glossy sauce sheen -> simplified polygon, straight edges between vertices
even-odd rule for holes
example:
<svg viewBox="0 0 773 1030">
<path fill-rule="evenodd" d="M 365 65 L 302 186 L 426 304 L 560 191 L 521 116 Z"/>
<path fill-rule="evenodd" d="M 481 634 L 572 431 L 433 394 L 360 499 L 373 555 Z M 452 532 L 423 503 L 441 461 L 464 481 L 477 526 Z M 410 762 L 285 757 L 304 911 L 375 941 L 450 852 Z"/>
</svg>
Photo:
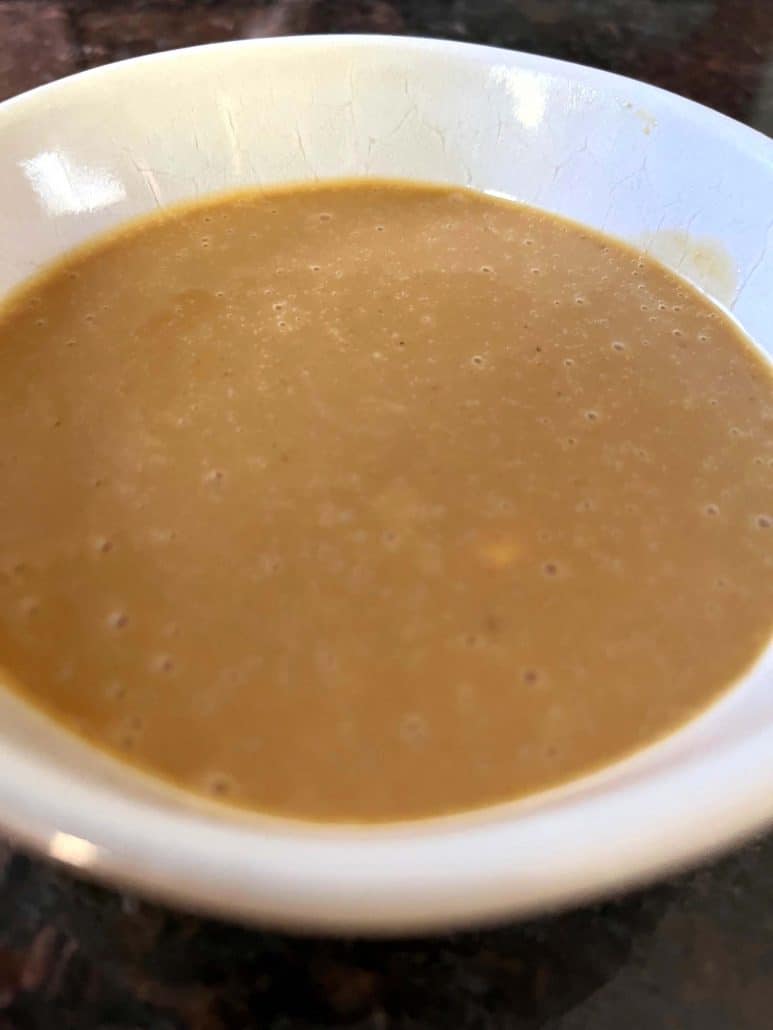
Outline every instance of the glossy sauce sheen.
<svg viewBox="0 0 773 1030">
<path fill-rule="evenodd" d="M 220 198 L 141 221 L 73 255 L 15 294 L 0 320 L 0 661 L 23 693 L 94 742 L 185 787 L 272 813 L 323 820 L 376 821 L 434 815 L 511 799 L 586 773 L 657 739 L 718 697 L 761 651 L 769 637 L 773 607 L 773 392 L 770 369 L 720 311 L 659 265 L 609 239 L 552 216 L 470 192 L 404 184 L 352 182 Z"/>
</svg>

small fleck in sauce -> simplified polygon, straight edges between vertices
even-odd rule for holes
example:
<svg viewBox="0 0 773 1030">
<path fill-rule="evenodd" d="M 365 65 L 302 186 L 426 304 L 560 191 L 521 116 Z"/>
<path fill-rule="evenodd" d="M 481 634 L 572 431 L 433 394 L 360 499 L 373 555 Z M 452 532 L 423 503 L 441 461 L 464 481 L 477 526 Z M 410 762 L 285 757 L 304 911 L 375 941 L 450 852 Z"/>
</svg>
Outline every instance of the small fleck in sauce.
<svg viewBox="0 0 773 1030">
<path fill-rule="evenodd" d="M 273 813 L 322 820 L 378 821 L 429 816 L 507 800 L 566 781 L 626 755 L 675 728 L 723 694 L 770 639 L 773 600 L 773 384 L 770 368 L 718 308 L 652 260 L 574 223 L 468 191 L 371 181 L 228 195 L 141 220 L 71 255 L 17 292 L 0 312 L 0 659 L 26 696 L 106 750 L 204 796 Z"/>
</svg>

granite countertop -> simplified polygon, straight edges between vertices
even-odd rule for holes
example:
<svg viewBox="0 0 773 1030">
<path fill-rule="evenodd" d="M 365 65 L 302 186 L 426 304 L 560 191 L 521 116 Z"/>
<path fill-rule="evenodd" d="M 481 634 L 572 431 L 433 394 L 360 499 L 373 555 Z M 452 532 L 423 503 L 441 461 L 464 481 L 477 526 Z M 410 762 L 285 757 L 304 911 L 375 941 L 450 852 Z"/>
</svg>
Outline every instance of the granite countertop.
<svg viewBox="0 0 773 1030">
<path fill-rule="evenodd" d="M 616 901 L 497 930 L 407 941 L 301 940 L 184 915 L 88 884 L 0 842 L 0 1030 L 233 1030 L 345 1026 L 361 1028 L 610 1030 L 769 1030 L 773 1025 L 773 836 L 767 836 L 706 867 Z M 694 98 L 773 135 L 773 0 L 0 0 L 0 99 L 82 68 L 161 49 L 234 38 L 306 32 L 351 31 L 407 33 L 492 43 L 574 60 L 644 79 Z"/>
</svg>

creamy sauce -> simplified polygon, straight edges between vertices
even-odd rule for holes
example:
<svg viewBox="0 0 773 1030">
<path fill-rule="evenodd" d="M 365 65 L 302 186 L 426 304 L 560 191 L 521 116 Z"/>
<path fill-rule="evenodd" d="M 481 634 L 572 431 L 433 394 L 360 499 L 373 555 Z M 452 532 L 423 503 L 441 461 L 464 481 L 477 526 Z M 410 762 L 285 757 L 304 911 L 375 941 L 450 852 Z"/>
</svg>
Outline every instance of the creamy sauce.
<svg viewBox="0 0 773 1030">
<path fill-rule="evenodd" d="M 473 192 L 382 182 L 349 182 L 217 198 L 144 219 L 73 254 L 14 294 L 0 315 L 0 661 L 25 695 L 89 740 L 185 787 L 262 811 L 321 820 L 380 821 L 440 814 L 515 798 L 587 773 L 669 733 L 722 694 L 759 654 L 769 638 L 773 608 L 773 385 L 770 369 L 722 312 L 655 261 L 577 224 Z"/>
</svg>

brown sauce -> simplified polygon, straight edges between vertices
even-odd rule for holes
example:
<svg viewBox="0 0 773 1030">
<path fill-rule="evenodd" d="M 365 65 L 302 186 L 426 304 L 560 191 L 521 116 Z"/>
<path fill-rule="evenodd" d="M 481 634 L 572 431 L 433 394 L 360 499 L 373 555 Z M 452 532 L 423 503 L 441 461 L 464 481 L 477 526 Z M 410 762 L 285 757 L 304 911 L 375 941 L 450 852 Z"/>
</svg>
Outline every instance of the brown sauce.
<svg viewBox="0 0 773 1030">
<path fill-rule="evenodd" d="M 440 814 L 515 798 L 597 769 L 673 730 L 722 694 L 766 646 L 773 612 L 773 381 L 769 367 L 721 311 L 662 266 L 614 241 L 547 214 L 466 191 L 393 183 L 348 182 L 217 198 L 140 221 L 71 255 L 15 293 L 0 314 L 0 662 L 23 694 L 91 741 L 185 787 L 267 812 L 323 820 L 378 821 Z"/>
</svg>

